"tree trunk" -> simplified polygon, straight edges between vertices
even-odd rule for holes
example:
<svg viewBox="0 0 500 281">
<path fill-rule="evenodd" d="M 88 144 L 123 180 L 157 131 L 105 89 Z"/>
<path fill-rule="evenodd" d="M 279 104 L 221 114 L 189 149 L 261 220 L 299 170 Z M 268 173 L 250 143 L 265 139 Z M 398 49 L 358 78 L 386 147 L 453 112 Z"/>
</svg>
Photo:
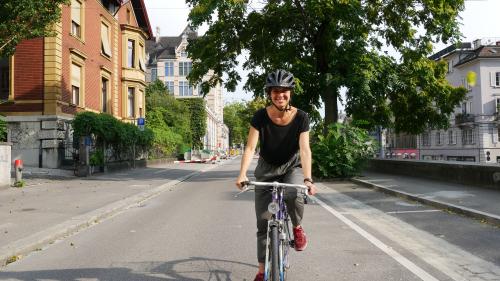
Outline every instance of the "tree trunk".
<svg viewBox="0 0 500 281">
<path fill-rule="evenodd" d="M 338 111 L 337 102 L 338 94 L 338 90 L 334 88 L 331 85 L 326 87 L 321 95 L 321 97 L 324 103 L 325 109 L 325 115 L 323 127 L 323 135 L 326 135 L 328 131 L 328 126 L 337 122 L 338 120 Z"/>
</svg>

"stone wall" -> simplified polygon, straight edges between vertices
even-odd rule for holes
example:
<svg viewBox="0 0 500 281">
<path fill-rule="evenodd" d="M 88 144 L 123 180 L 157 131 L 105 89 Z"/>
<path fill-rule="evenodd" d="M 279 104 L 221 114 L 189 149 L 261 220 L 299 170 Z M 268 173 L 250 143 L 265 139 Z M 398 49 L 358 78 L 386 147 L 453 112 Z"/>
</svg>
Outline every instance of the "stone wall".
<svg viewBox="0 0 500 281">
<path fill-rule="evenodd" d="M 68 121 L 67 119 L 54 116 L 31 116 L 27 117 L 7 116 L 8 139 L 12 144 L 12 159 L 22 159 L 26 167 L 59 168 L 61 165 L 64 155 L 63 143 L 71 140 L 71 138 Z"/>
<path fill-rule="evenodd" d="M 11 145 L 10 143 L 6 143 L 0 142 L 0 187 L 10 186 L 11 182 Z"/>
<path fill-rule="evenodd" d="M 500 190 L 500 165 L 496 164 L 488 164 L 466 163 L 439 161 L 409 160 L 375 159 L 371 159 L 365 170 L 384 173 L 404 175 L 415 177 L 420 177 L 443 181 L 476 186 L 491 188 Z"/>
</svg>

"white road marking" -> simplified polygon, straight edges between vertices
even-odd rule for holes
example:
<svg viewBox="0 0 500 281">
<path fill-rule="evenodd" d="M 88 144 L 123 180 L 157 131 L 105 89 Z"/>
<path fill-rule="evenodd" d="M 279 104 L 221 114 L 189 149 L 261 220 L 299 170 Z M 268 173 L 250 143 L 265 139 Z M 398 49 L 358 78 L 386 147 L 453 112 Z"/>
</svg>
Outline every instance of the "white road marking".
<svg viewBox="0 0 500 281">
<path fill-rule="evenodd" d="M 317 185 L 321 190 L 321 196 L 326 200 L 336 206 L 336 209 L 346 212 L 351 216 L 365 224 L 367 228 L 377 231 L 383 235 L 388 241 L 392 241 L 422 261 L 428 264 L 455 281 L 498 281 L 500 274 L 500 267 L 493 263 L 485 260 L 433 234 L 429 233 L 401 220 L 395 216 L 389 215 L 375 208 L 369 206 L 322 184 Z"/>
<path fill-rule="evenodd" d="M 394 211 L 386 212 L 386 214 L 396 214 L 413 213 L 420 213 L 435 212 L 439 212 L 442 210 L 432 209 L 430 210 L 420 210 L 404 211 Z"/>
<path fill-rule="evenodd" d="M 339 219 L 362 236 L 370 242 L 409 270 L 422 280 L 427 281 L 440 281 L 434 277 L 406 258 L 397 252 L 369 233 L 337 211 L 332 208 L 321 200 L 316 197 L 315 199 L 317 203 Z"/>
</svg>

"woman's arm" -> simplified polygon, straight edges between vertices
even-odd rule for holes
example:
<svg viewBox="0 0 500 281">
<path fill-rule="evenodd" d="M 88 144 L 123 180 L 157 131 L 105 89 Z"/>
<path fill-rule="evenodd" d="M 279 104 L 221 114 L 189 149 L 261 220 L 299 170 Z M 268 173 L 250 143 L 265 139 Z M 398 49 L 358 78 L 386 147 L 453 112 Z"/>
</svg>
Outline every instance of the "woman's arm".
<svg viewBox="0 0 500 281">
<path fill-rule="evenodd" d="M 301 133 L 299 137 L 300 158 L 303 172 L 304 178 L 312 179 L 312 155 L 310 147 L 309 138 L 309 131 Z M 306 181 L 304 182 L 310 189 L 308 194 L 314 195 L 316 192 L 316 188 L 312 182 Z"/>
<path fill-rule="evenodd" d="M 242 188 L 241 182 L 248 180 L 246 173 L 253 157 L 255 150 L 259 137 L 259 131 L 254 128 L 253 126 L 250 126 L 249 132 L 247 140 L 247 143 L 245 147 L 244 153 L 242 157 L 240 171 L 236 184 L 238 188 Z"/>
</svg>

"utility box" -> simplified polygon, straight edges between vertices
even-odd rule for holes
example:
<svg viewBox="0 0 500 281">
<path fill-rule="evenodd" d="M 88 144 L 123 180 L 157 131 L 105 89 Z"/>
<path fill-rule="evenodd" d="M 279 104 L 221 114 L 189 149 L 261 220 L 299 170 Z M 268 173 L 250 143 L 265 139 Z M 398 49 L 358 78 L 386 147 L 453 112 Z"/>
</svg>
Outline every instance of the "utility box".
<svg viewBox="0 0 500 281">
<path fill-rule="evenodd" d="M 11 185 L 11 171 L 12 167 L 11 152 L 11 148 L 12 144 L 10 143 L 0 142 L 0 187 L 6 187 Z"/>
</svg>

